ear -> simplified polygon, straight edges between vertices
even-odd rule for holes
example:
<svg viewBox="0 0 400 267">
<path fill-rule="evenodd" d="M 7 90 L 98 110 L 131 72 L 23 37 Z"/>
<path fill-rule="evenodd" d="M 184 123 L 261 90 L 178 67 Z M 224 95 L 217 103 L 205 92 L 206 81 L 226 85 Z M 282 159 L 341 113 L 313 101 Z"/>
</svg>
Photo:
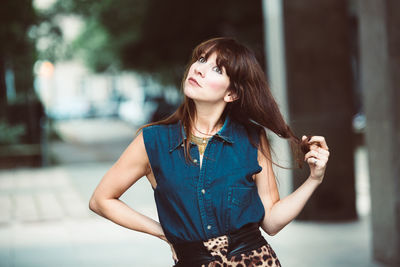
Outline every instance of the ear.
<svg viewBox="0 0 400 267">
<path fill-rule="evenodd" d="M 238 99 L 238 98 L 237 94 L 232 92 L 228 91 L 226 95 L 224 97 L 224 101 L 227 102 L 232 102 Z"/>
</svg>

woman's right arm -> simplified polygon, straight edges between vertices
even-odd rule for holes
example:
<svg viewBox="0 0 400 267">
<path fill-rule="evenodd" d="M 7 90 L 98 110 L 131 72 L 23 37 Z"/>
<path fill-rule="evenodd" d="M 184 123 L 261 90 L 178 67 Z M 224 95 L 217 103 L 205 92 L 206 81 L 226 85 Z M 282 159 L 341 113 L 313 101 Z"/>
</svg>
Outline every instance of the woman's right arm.
<svg viewBox="0 0 400 267">
<path fill-rule="evenodd" d="M 140 178 L 150 173 L 151 169 L 144 143 L 142 131 L 128 146 L 117 161 L 106 173 L 96 188 L 89 202 L 89 208 L 96 213 L 124 227 L 152 235 L 168 242 L 161 227 L 160 223 L 134 210 L 118 198 Z"/>
</svg>

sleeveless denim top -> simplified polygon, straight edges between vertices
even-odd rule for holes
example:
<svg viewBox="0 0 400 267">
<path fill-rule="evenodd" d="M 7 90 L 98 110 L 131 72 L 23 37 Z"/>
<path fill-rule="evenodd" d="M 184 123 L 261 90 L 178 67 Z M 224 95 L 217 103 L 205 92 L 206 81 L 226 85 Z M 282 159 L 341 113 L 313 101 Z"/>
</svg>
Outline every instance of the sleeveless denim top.
<svg viewBox="0 0 400 267">
<path fill-rule="evenodd" d="M 252 175 L 262 170 L 257 161 L 257 149 L 250 142 L 245 128 L 232 120 L 227 116 L 223 125 L 218 133 L 211 137 L 205 150 L 201 168 L 200 169 L 198 146 L 190 144 L 190 154 L 196 164 L 185 160 L 183 142 L 186 136 L 181 123 L 165 125 L 155 125 L 143 128 L 144 143 L 157 184 L 154 194 L 159 220 L 166 237 L 172 244 L 195 241 L 206 240 L 235 230 L 248 223 L 261 221 L 264 216 L 264 208 L 260 198 Z M 258 143 L 258 137 L 254 132 L 254 137 Z"/>
</svg>

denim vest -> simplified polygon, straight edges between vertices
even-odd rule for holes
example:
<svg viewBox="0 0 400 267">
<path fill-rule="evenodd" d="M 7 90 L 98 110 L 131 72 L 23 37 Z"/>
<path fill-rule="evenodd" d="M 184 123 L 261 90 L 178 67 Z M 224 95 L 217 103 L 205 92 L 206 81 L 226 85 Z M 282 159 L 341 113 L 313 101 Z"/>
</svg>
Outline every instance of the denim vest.
<svg viewBox="0 0 400 267">
<path fill-rule="evenodd" d="M 248 223 L 261 221 L 264 216 L 264 208 L 260 198 L 252 175 L 261 171 L 257 158 L 257 149 L 250 142 L 245 128 L 227 116 L 223 125 L 219 132 L 211 137 L 205 150 L 201 168 L 199 162 L 199 152 L 196 144 L 190 144 L 190 152 L 195 164 L 185 160 L 183 142 L 186 136 L 181 123 L 165 125 L 155 125 L 143 128 L 144 143 L 157 184 L 154 194 L 159 220 L 167 239 L 173 244 L 194 241 L 206 240 L 235 230 Z M 258 136 L 254 132 L 254 138 L 258 143 Z"/>
</svg>

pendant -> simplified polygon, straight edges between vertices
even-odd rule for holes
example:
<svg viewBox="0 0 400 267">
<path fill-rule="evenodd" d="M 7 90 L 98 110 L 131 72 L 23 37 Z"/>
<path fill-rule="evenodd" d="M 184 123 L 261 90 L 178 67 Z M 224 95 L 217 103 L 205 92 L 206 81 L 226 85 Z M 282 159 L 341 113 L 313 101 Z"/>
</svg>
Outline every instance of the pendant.
<svg viewBox="0 0 400 267">
<path fill-rule="evenodd" d="M 201 145 L 198 146 L 199 150 L 199 152 L 202 156 L 205 150 L 205 146 Z"/>
</svg>

